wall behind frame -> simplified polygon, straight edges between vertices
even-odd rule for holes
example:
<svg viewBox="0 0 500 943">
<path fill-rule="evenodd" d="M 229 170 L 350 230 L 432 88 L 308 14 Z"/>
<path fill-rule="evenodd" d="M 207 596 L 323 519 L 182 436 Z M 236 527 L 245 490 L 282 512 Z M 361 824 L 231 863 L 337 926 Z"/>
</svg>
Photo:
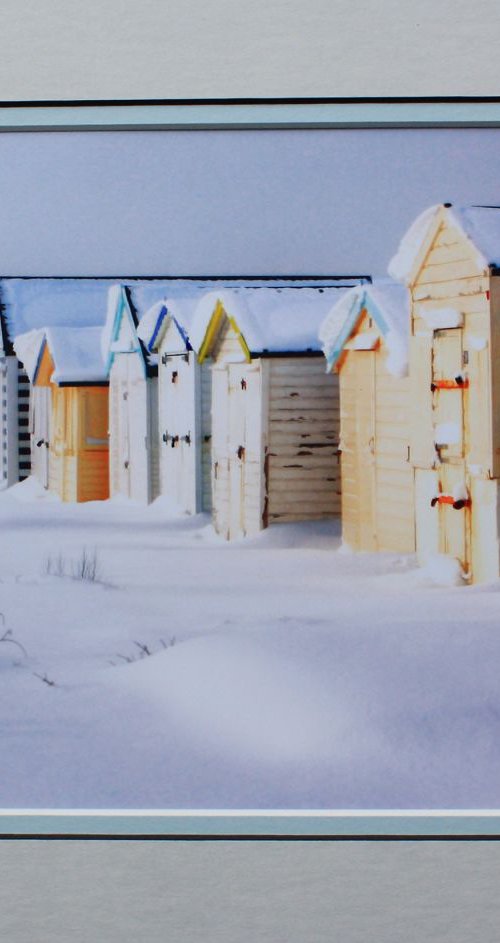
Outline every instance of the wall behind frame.
<svg viewBox="0 0 500 943">
<path fill-rule="evenodd" d="M 291 844 L 229 843 L 54 842 L 6 841 L 0 843 L 0 935 L 13 943 L 43 943 L 145 940 L 196 943 L 245 943 L 256 939 L 277 943 L 383 940 L 387 943 L 496 941 L 500 914 L 496 881 L 500 860 L 500 846 L 495 843 L 295 843 Z M 3 0 L 2 11 L 1 99 L 8 101 L 131 98 L 486 95 L 499 92 L 500 62 L 496 49 L 500 15 L 496 0 L 480 0 L 474 5 L 462 0 L 386 0 L 383 4 L 355 4 L 347 0 L 326 0 L 238 3 L 233 0 L 211 0 L 209 5 L 181 0 L 105 0 L 44 0 Z"/>
<path fill-rule="evenodd" d="M 5 841 L 0 844 L 0 936 L 11 943 L 68 943 L 125 943 L 141 939 L 153 943 L 254 943 L 255 939 L 267 943 L 362 943 L 377 939 L 389 943 L 497 943 L 500 912 L 497 877 L 500 864 L 500 844 L 471 842 L 279 842 L 117 842 Z"/>
<path fill-rule="evenodd" d="M 500 70 L 497 44 L 500 10 L 495 0 L 418 0 L 386 0 L 382 3 L 354 3 L 349 0 L 253 0 L 252 4 L 234 0 L 189 0 L 105 0 L 43 0 L 2 0 L 2 55 L 0 59 L 0 96 L 2 100 L 252 97 L 485 95 L 498 93 Z"/>
</svg>

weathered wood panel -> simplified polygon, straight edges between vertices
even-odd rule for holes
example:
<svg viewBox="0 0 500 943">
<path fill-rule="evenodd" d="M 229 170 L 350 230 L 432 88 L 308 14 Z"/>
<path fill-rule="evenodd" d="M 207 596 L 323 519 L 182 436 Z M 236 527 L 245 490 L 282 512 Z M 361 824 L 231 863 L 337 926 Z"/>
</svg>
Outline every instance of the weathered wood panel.
<svg viewBox="0 0 500 943">
<path fill-rule="evenodd" d="M 268 514 L 270 521 L 286 521 L 304 519 L 316 519 L 338 513 L 340 509 L 339 493 L 340 485 L 338 462 L 339 416 L 339 389 L 337 376 L 325 374 L 324 363 L 320 358 L 275 358 L 269 361 L 269 408 L 267 468 Z"/>
</svg>

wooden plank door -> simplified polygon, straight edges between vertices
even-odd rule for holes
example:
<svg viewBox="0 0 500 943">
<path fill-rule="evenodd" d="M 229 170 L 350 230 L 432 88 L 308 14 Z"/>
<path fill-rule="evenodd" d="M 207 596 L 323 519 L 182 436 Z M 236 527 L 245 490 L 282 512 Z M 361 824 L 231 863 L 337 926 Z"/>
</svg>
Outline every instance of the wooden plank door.
<svg viewBox="0 0 500 943">
<path fill-rule="evenodd" d="M 214 526 L 217 532 L 229 538 L 229 442 L 229 370 L 227 366 L 221 366 L 213 365 L 212 370 L 211 404 L 212 423 L 212 509 Z"/>
<path fill-rule="evenodd" d="M 49 482 L 49 459 L 50 437 L 51 405 L 51 390 L 49 386 L 38 388 L 41 394 L 40 399 L 41 415 L 40 432 L 43 439 L 43 444 L 40 448 L 41 453 L 40 460 L 41 482 L 44 488 L 47 489 Z"/>
<path fill-rule="evenodd" d="M 342 487 L 342 523 L 345 542 L 357 550 L 377 551 L 376 520 L 375 411 L 375 351 L 350 351 L 342 367 L 341 378 L 341 461 Z"/>
<path fill-rule="evenodd" d="M 189 354 L 167 355 L 167 360 L 162 366 L 162 382 L 164 433 L 165 437 L 163 441 L 166 493 L 170 495 L 179 507 L 191 513 L 196 513 L 196 472 L 195 465 L 196 443 L 193 365 L 189 361 Z"/>
<path fill-rule="evenodd" d="M 261 374 L 259 364 L 245 364 L 229 364 L 229 465 L 230 537 L 236 537 L 257 533 L 262 527 L 262 487 L 263 471 L 261 381 Z"/>
<path fill-rule="evenodd" d="M 229 478 L 229 530 L 231 539 L 245 534 L 245 486 L 246 470 L 245 466 L 247 459 L 246 451 L 247 407 L 247 383 L 240 364 L 229 364 L 228 412 Z"/>
<path fill-rule="evenodd" d="M 32 471 L 44 488 L 48 488 L 50 434 L 49 429 L 51 401 L 51 394 L 50 387 L 40 386 L 34 386 L 32 391 L 31 416 L 31 435 Z"/>
<path fill-rule="evenodd" d="M 117 355 L 113 364 L 110 377 L 109 404 L 109 421 L 110 473 L 111 493 L 131 497 L 130 466 L 130 436 L 128 411 L 129 403 L 128 360 L 130 355 Z"/>
<path fill-rule="evenodd" d="M 158 497 L 161 492 L 160 477 L 160 438 L 159 415 L 159 382 L 158 377 L 151 377 L 147 383 L 148 453 L 149 485 L 149 501 L 153 501 Z"/>
<path fill-rule="evenodd" d="M 376 530 L 376 477 L 375 454 L 376 450 L 375 409 L 375 351 L 356 351 L 354 355 L 356 360 L 357 386 L 356 424 L 358 449 L 357 458 L 358 463 L 360 540 L 362 549 L 368 551 L 378 550 Z"/>
<path fill-rule="evenodd" d="M 128 381 L 127 390 L 128 394 L 126 415 L 128 432 L 128 483 L 129 495 L 134 499 L 143 503 L 148 503 L 149 497 L 148 413 L 147 384 L 141 360 L 137 355 L 127 355 L 127 375 Z"/>
<path fill-rule="evenodd" d="M 463 375 L 462 352 L 462 330 L 458 328 L 434 332 L 432 359 L 432 382 L 436 387 L 433 394 L 433 413 L 434 439 L 441 462 L 457 459 L 464 460 L 464 391 L 460 388 L 441 388 L 439 384 L 447 383 L 452 384 Z"/>
<path fill-rule="evenodd" d="M 465 457 L 466 445 L 466 433 L 464 420 L 467 391 L 460 381 L 464 374 L 463 353 L 463 331 L 459 328 L 434 331 L 432 354 L 433 410 L 434 440 L 436 448 L 439 473 L 439 486 L 441 494 L 451 497 L 465 493 L 466 475 Z M 468 506 L 456 509 L 451 503 L 439 502 L 437 506 L 439 525 L 439 551 L 458 560 L 466 574 L 470 571 L 470 555 L 471 511 Z"/>
</svg>

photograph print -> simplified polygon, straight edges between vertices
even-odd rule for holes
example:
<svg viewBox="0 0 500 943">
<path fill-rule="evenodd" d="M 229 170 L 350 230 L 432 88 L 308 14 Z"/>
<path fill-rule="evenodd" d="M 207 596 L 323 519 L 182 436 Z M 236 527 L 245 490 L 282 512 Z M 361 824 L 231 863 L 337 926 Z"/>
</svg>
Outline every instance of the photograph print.
<svg viewBox="0 0 500 943">
<path fill-rule="evenodd" d="M 489 810 L 500 807 L 500 692 L 498 688 L 500 559 L 500 128 L 409 128 L 8 132 L 0 134 L 0 295 L 2 407 L 0 429 L 0 717 L 0 808 L 7 810 Z"/>
</svg>

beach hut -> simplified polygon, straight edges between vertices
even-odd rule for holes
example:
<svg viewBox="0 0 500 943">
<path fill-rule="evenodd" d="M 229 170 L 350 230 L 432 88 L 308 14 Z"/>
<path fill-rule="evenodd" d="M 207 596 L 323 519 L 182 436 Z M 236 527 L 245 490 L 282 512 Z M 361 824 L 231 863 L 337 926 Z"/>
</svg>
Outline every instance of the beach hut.
<svg viewBox="0 0 500 943">
<path fill-rule="evenodd" d="M 25 372 L 30 385 L 27 388 L 29 392 L 29 407 L 26 445 L 29 451 L 31 464 L 30 472 L 40 483 L 44 488 L 48 488 L 48 479 L 50 435 L 51 393 L 50 385 L 36 387 L 32 385 L 33 374 L 44 337 L 44 330 L 34 330 L 15 338 L 14 345 L 20 363 L 27 365 Z"/>
<path fill-rule="evenodd" d="M 200 293 L 177 298 L 169 298 L 154 305 L 141 321 L 138 332 L 148 350 L 156 354 L 158 361 L 158 379 L 160 462 L 160 490 L 162 495 L 171 499 L 178 508 L 188 513 L 209 512 L 211 507 L 211 374 L 209 357 L 200 364 L 190 342 L 189 335 L 194 312 Z"/>
<path fill-rule="evenodd" d="M 500 207 L 475 206 L 461 207 L 444 204 L 427 209 L 408 230 L 390 266 L 390 274 L 404 282 L 411 292 L 410 374 L 412 407 L 410 453 L 415 476 L 417 552 L 422 563 L 442 554 L 456 563 L 465 579 L 475 583 L 499 577 L 500 383 Z"/>
<path fill-rule="evenodd" d="M 3 312 L 0 316 L 0 371 L 1 393 L 0 430 L 0 488 L 6 488 L 22 480 L 31 473 L 29 418 L 30 399 L 29 392 L 29 380 L 16 354 L 8 331 L 5 317 Z"/>
<path fill-rule="evenodd" d="M 106 371 L 101 354 L 101 328 L 68 328 L 52 327 L 42 332 L 37 352 L 33 348 L 32 378 L 35 389 L 41 387 L 50 390 L 50 415 L 49 420 L 50 436 L 48 466 L 48 488 L 66 501 L 79 501 L 101 500 L 109 497 L 108 428 L 108 384 Z"/>
<path fill-rule="evenodd" d="M 340 384 L 340 443 L 342 494 L 342 531 L 344 543 L 356 551 L 390 551 L 408 553 L 415 551 L 414 475 L 409 455 L 410 433 L 410 382 L 408 374 L 408 347 L 410 319 L 408 290 L 400 284 L 388 279 L 352 288 L 334 306 L 321 326 L 320 333 L 328 368 L 338 373 Z"/>
<path fill-rule="evenodd" d="M 257 287 L 208 293 L 199 303 L 192 328 L 191 342 L 202 365 L 210 357 L 212 365 L 212 486 L 213 518 L 215 529 L 227 539 L 254 534 L 271 523 L 328 518 L 340 512 L 340 470 L 336 465 L 338 445 L 338 377 L 326 373 L 318 339 L 318 327 L 344 288 L 279 288 Z"/>
<path fill-rule="evenodd" d="M 144 503 L 150 503 L 159 494 L 158 378 L 158 370 L 155 356 L 150 354 L 137 334 L 138 314 L 134 301 L 132 287 L 124 284 L 116 284 L 109 289 L 106 321 L 102 336 L 102 351 L 109 377 L 110 493 L 112 497 L 120 494 Z"/>
<path fill-rule="evenodd" d="M 50 439 L 51 395 L 50 386 L 32 387 L 30 371 L 34 367 L 44 328 L 64 324 L 79 327 L 102 326 L 106 309 L 107 290 L 112 283 L 109 279 L 33 278 L 1 278 L 0 282 L 1 322 L 3 356 L 1 364 L 2 378 L 2 408 L 0 432 L 0 446 L 2 454 L 2 484 L 10 485 L 32 474 L 47 488 L 48 482 Z"/>
</svg>

